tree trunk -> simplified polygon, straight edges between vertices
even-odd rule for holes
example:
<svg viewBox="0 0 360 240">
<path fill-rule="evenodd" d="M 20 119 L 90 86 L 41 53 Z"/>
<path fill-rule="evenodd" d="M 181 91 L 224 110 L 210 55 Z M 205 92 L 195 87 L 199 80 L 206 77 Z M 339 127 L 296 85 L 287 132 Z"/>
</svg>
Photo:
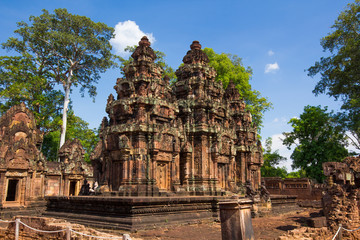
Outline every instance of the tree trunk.
<svg viewBox="0 0 360 240">
<path fill-rule="evenodd" d="M 62 124 L 60 140 L 60 144 L 59 149 L 62 147 L 65 142 L 66 131 L 67 123 L 67 113 L 68 107 L 70 100 L 70 84 L 67 84 L 64 86 L 65 94 L 63 109 Z"/>
</svg>

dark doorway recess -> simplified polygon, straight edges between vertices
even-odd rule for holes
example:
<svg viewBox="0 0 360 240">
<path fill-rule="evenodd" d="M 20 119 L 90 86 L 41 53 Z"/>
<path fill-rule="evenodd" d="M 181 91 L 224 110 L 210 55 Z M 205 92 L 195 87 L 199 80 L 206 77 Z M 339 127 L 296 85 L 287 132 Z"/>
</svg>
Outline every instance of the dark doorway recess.
<svg viewBox="0 0 360 240">
<path fill-rule="evenodd" d="M 16 201 L 17 196 L 18 186 L 19 180 L 13 179 L 9 179 L 8 183 L 8 187 L 6 201 Z"/>
<path fill-rule="evenodd" d="M 76 186 L 77 182 L 75 181 L 71 181 L 70 184 L 69 192 L 69 196 L 75 196 L 76 194 L 75 190 L 76 192 Z"/>
</svg>

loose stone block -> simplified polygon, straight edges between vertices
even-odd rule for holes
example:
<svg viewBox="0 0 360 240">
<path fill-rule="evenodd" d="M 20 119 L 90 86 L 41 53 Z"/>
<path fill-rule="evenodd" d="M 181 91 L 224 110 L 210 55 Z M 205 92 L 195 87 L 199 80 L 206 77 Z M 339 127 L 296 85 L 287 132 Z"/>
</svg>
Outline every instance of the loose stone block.
<svg viewBox="0 0 360 240">
<path fill-rule="evenodd" d="M 222 239 L 224 240 L 228 239 L 237 240 L 254 240 L 254 233 L 252 225 L 251 216 L 251 208 L 252 200 L 236 200 L 238 201 L 224 202 L 219 203 L 221 225 Z"/>
</svg>

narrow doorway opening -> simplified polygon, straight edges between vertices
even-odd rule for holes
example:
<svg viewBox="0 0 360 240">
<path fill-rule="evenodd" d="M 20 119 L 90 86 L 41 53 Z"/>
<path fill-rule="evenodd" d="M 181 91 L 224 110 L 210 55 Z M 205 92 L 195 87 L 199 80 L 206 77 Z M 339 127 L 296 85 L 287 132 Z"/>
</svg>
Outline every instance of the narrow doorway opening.
<svg viewBox="0 0 360 240">
<path fill-rule="evenodd" d="M 76 194 L 76 187 L 77 181 L 70 181 L 69 192 L 69 196 L 75 196 Z"/>
<path fill-rule="evenodd" d="M 13 179 L 9 179 L 8 182 L 8 187 L 7 192 L 6 201 L 16 201 L 17 199 L 18 186 L 19 180 Z"/>
<path fill-rule="evenodd" d="M 225 164 L 218 164 L 218 177 L 220 188 L 224 189 L 225 191 L 226 187 L 226 179 L 227 177 L 226 168 Z"/>
</svg>

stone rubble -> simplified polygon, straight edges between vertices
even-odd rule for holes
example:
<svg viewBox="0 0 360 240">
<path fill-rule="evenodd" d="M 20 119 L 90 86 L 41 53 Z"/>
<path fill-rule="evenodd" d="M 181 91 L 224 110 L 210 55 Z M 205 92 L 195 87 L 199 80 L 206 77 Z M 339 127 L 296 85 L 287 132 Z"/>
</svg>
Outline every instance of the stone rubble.
<svg viewBox="0 0 360 240">
<path fill-rule="evenodd" d="M 65 229 L 69 227 L 74 231 L 93 236 L 102 237 L 116 237 L 120 240 L 122 240 L 122 234 L 112 234 L 99 231 L 84 226 L 79 224 L 73 224 L 63 220 L 51 218 L 39 217 L 28 217 L 22 216 L 18 217 L 22 222 L 33 228 L 46 231 L 53 231 Z M 19 239 L 24 240 L 62 240 L 66 239 L 66 232 L 54 233 L 43 233 L 32 230 L 20 223 L 19 232 Z M 7 229 L 0 229 L 0 238 L 6 240 L 15 240 L 15 223 L 9 223 Z M 71 232 L 71 240 L 86 240 L 90 238 L 85 236 L 84 236 Z M 140 240 L 135 238 L 130 238 L 133 240 Z"/>
</svg>

